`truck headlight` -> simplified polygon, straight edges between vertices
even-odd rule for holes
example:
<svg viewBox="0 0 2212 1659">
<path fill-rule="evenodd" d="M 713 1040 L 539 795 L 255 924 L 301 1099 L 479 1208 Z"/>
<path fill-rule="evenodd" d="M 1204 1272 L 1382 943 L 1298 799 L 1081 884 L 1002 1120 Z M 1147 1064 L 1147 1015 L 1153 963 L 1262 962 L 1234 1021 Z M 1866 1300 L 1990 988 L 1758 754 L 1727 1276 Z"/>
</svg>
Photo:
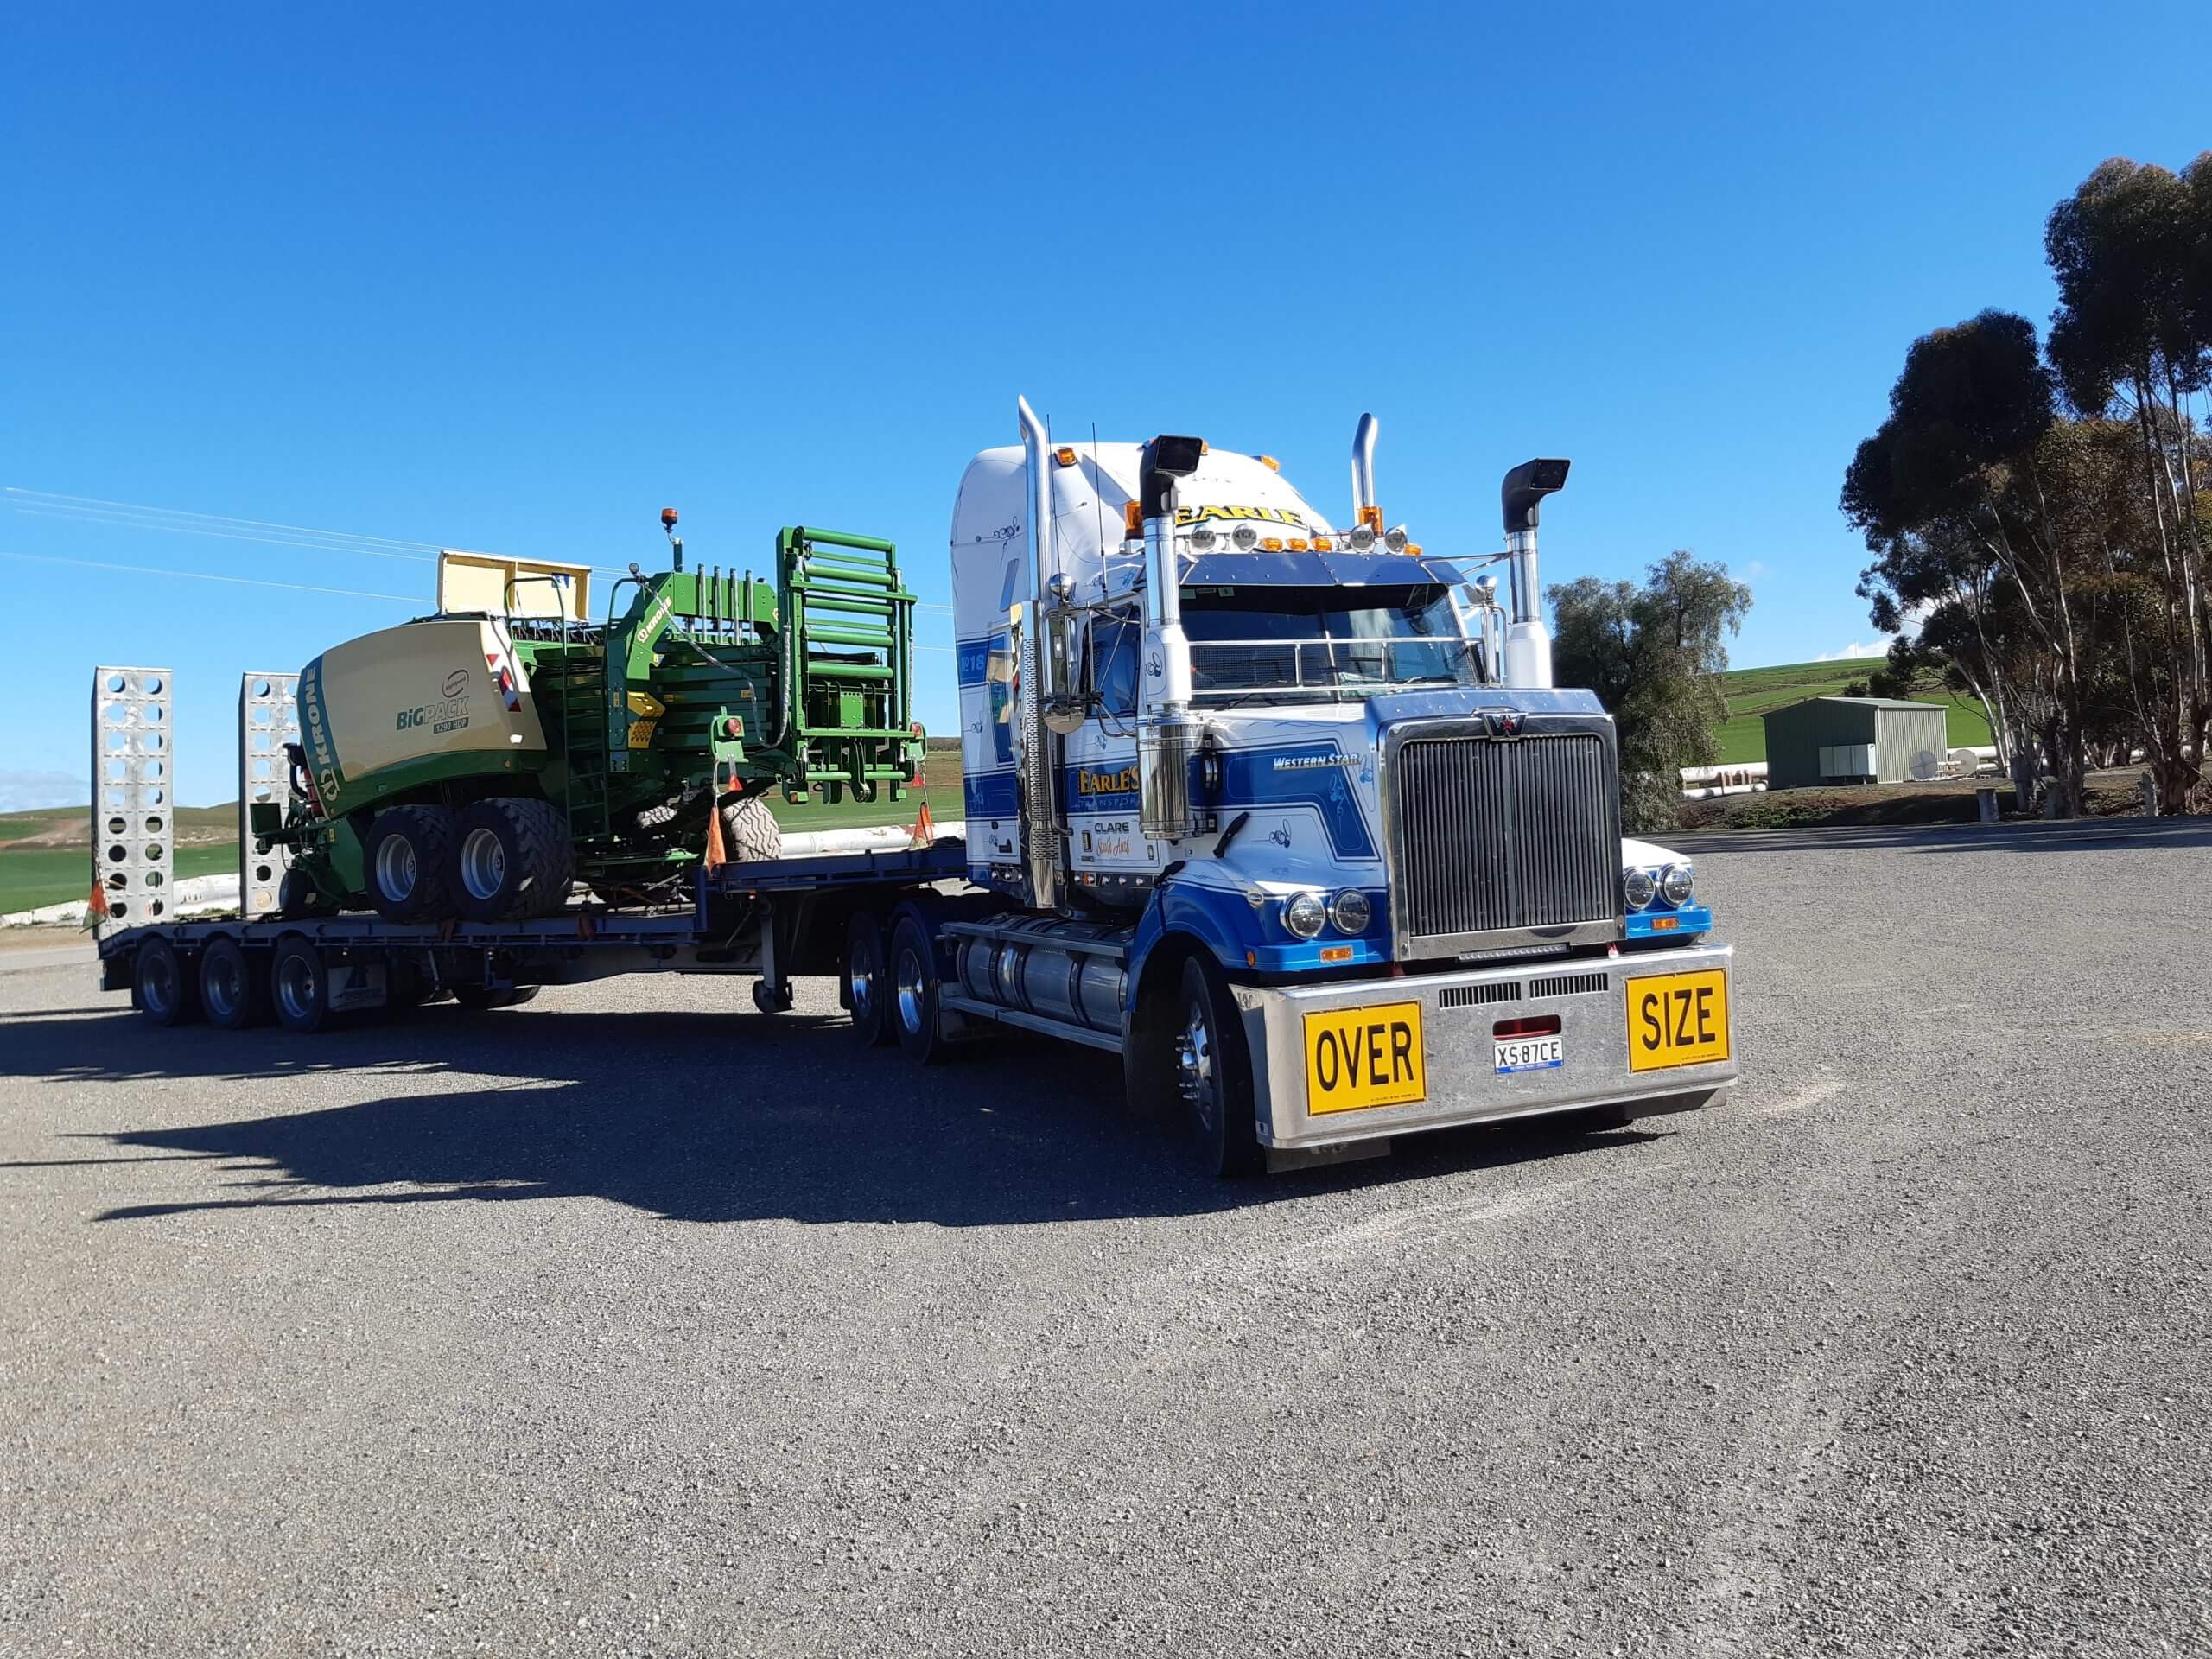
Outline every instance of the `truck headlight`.
<svg viewBox="0 0 2212 1659">
<path fill-rule="evenodd" d="M 1331 908 L 1330 918 L 1338 932 L 1357 936 L 1365 931 L 1372 918 L 1371 902 L 1364 893 L 1354 889 L 1347 889 L 1338 894 Z"/>
<path fill-rule="evenodd" d="M 1231 533 L 1231 539 L 1236 548 L 1241 551 L 1249 551 L 1257 545 L 1260 538 L 1257 530 L 1250 524 L 1239 524 Z"/>
<path fill-rule="evenodd" d="M 1326 919 L 1326 907 L 1319 894 L 1301 892 L 1285 903 L 1282 919 L 1287 929 L 1300 939 L 1311 940 L 1320 933 Z"/>
<path fill-rule="evenodd" d="M 1669 905 L 1679 907 L 1686 904 L 1691 897 L 1694 886 L 1693 868 L 1685 865 L 1669 865 L 1660 877 L 1659 888 Z"/>
<path fill-rule="evenodd" d="M 1623 891 L 1629 910 L 1642 910 L 1652 903 L 1657 893 L 1657 882 L 1649 871 L 1640 868 L 1631 868 L 1624 871 L 1622 880 Z"/>
</svg>

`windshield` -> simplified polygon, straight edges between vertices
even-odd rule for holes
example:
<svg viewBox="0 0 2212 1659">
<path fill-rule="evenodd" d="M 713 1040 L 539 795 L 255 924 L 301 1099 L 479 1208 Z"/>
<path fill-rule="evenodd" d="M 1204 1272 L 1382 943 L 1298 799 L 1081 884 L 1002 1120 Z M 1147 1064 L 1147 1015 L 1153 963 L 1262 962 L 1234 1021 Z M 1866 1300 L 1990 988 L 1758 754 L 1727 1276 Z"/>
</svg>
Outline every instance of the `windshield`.
<svg viewBox="0 0 2212 1659">
<path fill-rule="evenodd" d="M 1342 700 L 1409 685 L 1481 684 L 1479 646 L 1464 638 L 1460 617 L 1448 588 L 1440 584 L 1359 588 L 1188 587 L 1181 592 L 1182 625 L 1191 645 L 1194 694 L 1212 697 Z"/>
</svg>

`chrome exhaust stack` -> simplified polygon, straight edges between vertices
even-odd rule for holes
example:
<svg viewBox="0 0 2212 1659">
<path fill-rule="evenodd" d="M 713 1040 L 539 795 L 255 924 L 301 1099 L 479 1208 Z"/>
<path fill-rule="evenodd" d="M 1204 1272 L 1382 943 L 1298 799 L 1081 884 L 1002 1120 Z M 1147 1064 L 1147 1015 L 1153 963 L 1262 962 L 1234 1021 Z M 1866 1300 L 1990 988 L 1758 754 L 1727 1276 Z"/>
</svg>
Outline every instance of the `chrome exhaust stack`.
<svg viewBox="0 0 2212 1659">
<path fill-rule="evenodd" d="M 1551 645 L 1542 620 L 1537 548 L 1537 528 L 1541 499 L 1564 487 L 1571 463 L 1566 459 L 1536 459 L 1511 469 L 1502 482 L 1501 495 L 1511 592 L 1511 620 L 1507 627 L 1503 654 L 1507 686 L 1549 688 L 1552 683 Z"/>
<path fill-rule="evenodd" d="M 1028 601 L 1019 609 L 1019 687 L 1016 717 L 1021 849 L 1032 906 L 1057 910 L 1062 899 L 1065 837 L 1058 820 L 1057 740 L 1046 723 L 1045 708 L 1058 698 L 1059 688 L 1047 684 L 1056 665 L 1046 639 L 1046 610 L 1058 564 L 1055 518 L 1052 505 L 1051 439 L 1048 428 L 1022 397 L 1017 400 L 1025 453 L 1032 558 L 1032 591 Z"/>
<path fill-rule="evenodd" d="M 1160 435 L 1146 444 L 1141 458 L 1140 508 L 1147 555 L 1147 632 L 1143 670 L 1147 711 L 1138 728 L 1141 831 L 1148 836 L 1173 841 L 1193 833 L 1197 823 L 1191 805 L 1190 772 L 1200 738 L 1200 725 L 1191 717 L 1192 676 L 1188 641 L 1181 626 L 1176 531 L 1176 482 L 1197 471 L 1207 447 L 1196 437 Z"/>
<path fill-rule="evenodd" d="M 1351 491 L 1355 524 L 1379 518 L 1375 474 L 1375 449 L 1380 424 L 1371 413 L 1363 413 L 1357 423 L 1351 449 Z M 1379 523 L 1374 525 L 1379 533 Z"/>
</svg>

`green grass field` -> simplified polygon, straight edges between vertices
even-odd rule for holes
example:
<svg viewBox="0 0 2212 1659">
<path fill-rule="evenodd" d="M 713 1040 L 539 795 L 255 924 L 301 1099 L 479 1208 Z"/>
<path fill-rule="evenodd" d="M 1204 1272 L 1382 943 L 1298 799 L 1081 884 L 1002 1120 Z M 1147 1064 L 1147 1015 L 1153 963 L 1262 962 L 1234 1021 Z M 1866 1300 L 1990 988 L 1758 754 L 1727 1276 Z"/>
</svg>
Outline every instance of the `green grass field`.
<svg viewBox="0 0 2212 1659">
<path fill-rule="evenodd" d="M 1815 696 L 1843 695 L 1845 687 L 1881 666 L 1878 659 L 1802 664 L 1732 671 L 1722 677 L 1730 716 L 1719 731 L 1721 764 L 1748 764 L 1766 760 L 1763 714 Z M 1936 690 L 1916 695 L 1916 700 L 1947 704 L 1948 738 L 1953 747 L 1986 746 L 1993 739 L 1979 702 Z"/>
<path fill-rule="evenodd" d="M 0 851 L 0 913 L 85 899 L 92 887 L 88 849 L 81 846 Z M 175 849 L 175 876 L 178 878 L 234 872 L 238 867 L 236 845 L 229 842 L 192 842 Z"/>
</svg>

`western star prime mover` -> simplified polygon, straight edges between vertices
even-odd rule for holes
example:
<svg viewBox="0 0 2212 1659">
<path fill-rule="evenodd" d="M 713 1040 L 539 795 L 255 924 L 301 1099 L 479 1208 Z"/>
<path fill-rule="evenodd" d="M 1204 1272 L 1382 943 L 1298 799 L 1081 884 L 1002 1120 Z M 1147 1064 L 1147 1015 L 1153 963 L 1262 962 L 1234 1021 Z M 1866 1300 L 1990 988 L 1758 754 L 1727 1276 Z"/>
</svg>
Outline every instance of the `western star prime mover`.
<svg viewBox="0 0 2212 1659">
<path fill-rule="evenodd" d="M 289 887 L 272 917 L 109 925 L 99 940 L 107 980 L 153 1018 L 316 1028 L 334 1017 L 450 995 L 479 1008 L 521 1001 L 539 987 L 641 969 L 744 975 L 763 1011 L 788 1007 L 794 976 L 835 974 L 855 1035 L 931 1065 L 1009 1025 L 1117 1054 L 1133 1102 L 1173 1106 L 1205 1166 L 1226 1173 L 1384 1150 L 1399 1134 L 1541 1114 L 1605 1125 L 1704 1106 L 1736 1081 L 1729 947 L 1714 942 L 1689 861 L 1620 835 L 1615 728 L 1590 692 L 1554 688 L 1536 586 L 1539 504 L 1566 483 L 1567 462 L 1539 459 L 1505 475 L 1503 550 L 1431 550 L 1386 520 L 1375 494 L 1375 421 L 1357 425 L 1350 516 L 1339 526 L 1262 457 L 1215 449 L 1196 437 L 1060 446 L 1023 401 L 1020 444 L 977 454 L 957 491 L 950 550 L 965 823 L 943 837 L 842 832 L 777 839 L 763 797 L 904 791 L 919 780 L 920 733 L 908 718 L 912 606 L 887 543 L 802 529 L 782 534 L 773 586 L 713 575 L 637 575 L 632 604 L 595 630 L 568 608 L 495 604 L 439 615 L 332 649 L 304 674 L 289 802 L 256 813 L 248 855 L 289 855 Z"/>
</svg>

